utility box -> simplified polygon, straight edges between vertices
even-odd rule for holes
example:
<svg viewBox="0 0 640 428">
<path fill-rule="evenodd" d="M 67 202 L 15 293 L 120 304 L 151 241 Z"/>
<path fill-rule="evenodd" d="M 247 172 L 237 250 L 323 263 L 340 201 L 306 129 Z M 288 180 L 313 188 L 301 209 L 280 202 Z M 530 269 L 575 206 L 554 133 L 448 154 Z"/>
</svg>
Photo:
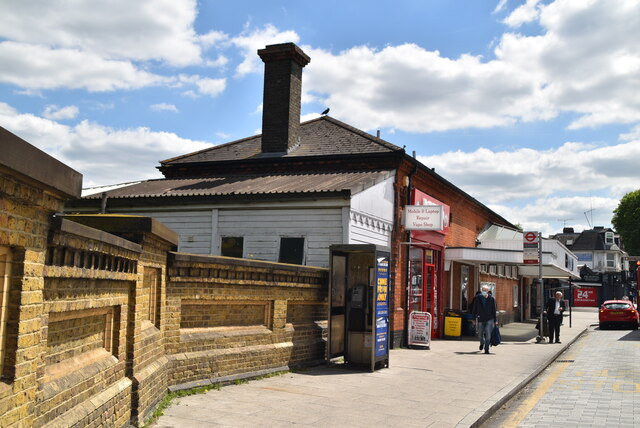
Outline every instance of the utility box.
<svg viewBox="0 0 640 428">
<path fill-rule="evenodd" d="M 327 361 L 343 356 L 345 364 L 369 369 L 370 371 L 389 366 L 389 277 L 390 249 L 370 244 L 330 245 L 330 272 L 328 330 Z"/>
</svg>

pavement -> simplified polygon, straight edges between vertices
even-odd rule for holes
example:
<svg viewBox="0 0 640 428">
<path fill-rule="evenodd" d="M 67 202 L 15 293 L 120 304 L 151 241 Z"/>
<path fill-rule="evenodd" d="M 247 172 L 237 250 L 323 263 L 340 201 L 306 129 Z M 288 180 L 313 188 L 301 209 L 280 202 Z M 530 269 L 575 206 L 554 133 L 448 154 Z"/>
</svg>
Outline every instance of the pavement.
<svg viewBox="0 0 640 428">
<path fill-rule="evenodd" d="M 626 327 L 613 330 L 602 330 L 592 326 L 585 335 L 565 352 L 538 377 L 498 412 L 482 425 L 483 428 L 509 428 L 513 427 L 530 428 L 557 425 L 559 416 L 563 428 L 586 428 L 591 427 L 628 428 L 640 426 L 640 372 L 637 359 L 640 355 L 640 330 L 630 330 Z"/>
<path fill-rule="evenodd" d="M 561 329 L 561 344 L 537 343 L 535 325 L 530 323 L 511 323 L 500 328 L 504 343 L 491 348 L 491 354 L 487 355 L 477 349 L 480 342 L 468 340 L 433 340 L 429 350 L 415 349 L 395 349 L 390 351 L 390 367 L 371 373 L 324 365 L 261 380 L 257 380 L 175 400 L 156 424 L 155 428 L 227 426 L 231 427 L 254 426 L 284 427 L 294 425 L 304 427 L 369 427 L 374 426 L 477 427 L 530 382 L 598 320 L 596 308 L 573 308 L 571 328 L 567 316 Z"/>
</svg>

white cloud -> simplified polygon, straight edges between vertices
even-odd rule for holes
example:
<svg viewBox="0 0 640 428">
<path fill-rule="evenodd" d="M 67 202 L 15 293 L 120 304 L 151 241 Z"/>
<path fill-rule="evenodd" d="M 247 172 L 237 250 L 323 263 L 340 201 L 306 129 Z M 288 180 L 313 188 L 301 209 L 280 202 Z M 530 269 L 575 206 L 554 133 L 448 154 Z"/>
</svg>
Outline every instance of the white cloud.
<svg viewBox="0 0 640 428">
<path fill-rule="evenodd" d="M 539 18 L 540 11 L 538 6 L 539 0 L 527 0 L 525 4 L 520 6 L 513 11 L 503 22 L 509 26 L 515 28 L 520 26 L 523 24 L 531 22 Z"/>
<path fill-rule="evenodd" d="M 509 0 L 499 0 L 499 1 L 494 10 L 492 13 L 497 13 L 503 10 L 505 7 L 508 1 Z"/>
<path fill-rule="evenodd" d="M 150 106 L 151 109 L 158 112 L 164 112 L 164 111 L 177 113 L 179 111 L 175 105 L 166 103 L 157 103 L 159 104 L 154 104 Z"/>
<path fill-rule="evenodd" d="M 68 2 L 64 0 L 36 0 L 34 1 L 0 2 L 0 36 L 27 45 L 34 44 L 90 52 L 105 58 L 139 60 L 159 60 L 175 66 L 198 64 L 202 61 L 199 41 L 192 26 L 197 13 L 195 0 L 159 0 L 133 1 L 125 0 Z M 203 42 L 210 43 L 216 37 L 210 33 L 202 37 Z"/>
<path fill-rule="evenodd" d="M 182 138 L 173 133 L 153 131 L 144 127 L 140 127 L 122 130 L 115 129 L 85 120 L 74 126 L 68 126 L 29 114 L 21 114 L 8 104 L 0 102 L 0 122 L 2 126 L 54 157 L 80 172 L 84 175 L 84 187 L 140 180 L 160 177 L 156 168 L 159 160 L 170 158 L 178 155 L 210 147 L 210 143 Z"/>
<path fill-rule="evenodd" d="M 542 150 L 523 148 L 512 151 L 494 151 L 484 148 L 468 153 L 457 151 L 431 156 L 418 156 L 419 160 L 429 167 L 435 167 L 436 171 L 480 200 L 495 204 L 507 202 L 514 203 L 519 200 L 530 198 L 544 198 L 563 193 L 584 194 L 591 192 L 606 192 L 612 197 L 620 197 L 630 190 L 640 188 L 640 170 L 636 165 L 636 160 L 640 155 L 640 141 L 607 146 L 599 146 L 568 142 L 557 148 Z"/>
<path fill-rule="evenodd" d="M 43 113 L 43 116 L 48 119 L 55 120 L 72 119 L 76 117 L 79 113 L 78 107 L 74 105 L 63 107 L 59 107 L 56 105 L 47 105 Z"/>
<path fill-rule="evenodd" d="M 507 18 L 511 23 L 537 22 L 542 34 L 529 36 L 513 32 L 503 34 L 494 50 L 495 58 L 488 60 L 478 55 L 466 54 L 456 58 L 448 58 L 414 44 L 392 45 L 381 49 L 365 46 L 354 47 L 335 54 L 322 49 L 304 48 L 313 60 L 305 69 L 304 91 L 311 93 L 315 100 L 331 107 L 333 115 L 364 129 L 395 128 L 410 132 L 428 132 L 470 128 L 484 128 L 508 126 L 521 122 L 549 120 L 564 112 L 578 114 L 568 128 L 575 129 L 614 123 L 635 123 L 640 121 L 640 109 L 636 99 L 640 89 L 640 43 L 640 2 L 627 0 L 558 0 L 546 5 L 530 0 Z"/>
<path fill-rule="evenodd" d="M 640 125 L 636 125 L 631 129 L 629 133 L 625 133 L 620 135 L 619 138 L 621 141 L 625 141 L 640 140 Z"/>
<path fill-rule="evenodd" d="M 137 89 L 154 85 L 175 86 L 176 77 L 159 75 L 148 70 L 165 66 L 180 67 L 196 65 L 223 68 L 230 60 L 220 53 L 213 59 L 203 56 L 203 50 L 223 44 L 229 37 L 221 31 L 212 31 L 201 35 L 195 34 L 194 23 L 197 13 L 196 0 L 153 0 L 135 1 L 121 0 L 90 2 L 74 2 L 72 7 L 64 0 L 36 0 L 27 2 L 0 2 L 0 41 L 0 67 L 0 82 L 12 84 L 32 93 L 49 89 L 84 89 L 94 92 Z M 201 94 L 216 95 L 225 88 L 222 79 L 200 79 L 195 84 Z"/>
<path fill-rule="evenodd" d="M 298 34 L 294 31 L 280 31 L 274 26 L 269 24 L 263 28 L 250 31 L 246 30 L 239 35 L 230 40 L 231 44 L 240 49 L 244 59 L 236 68 L 236 75 L 240 77 L 250 73 L 258 72 L 262 71 L 260 58 L 257 55 L 257 50 L 263 48 L 267 45 L 281 43 L 292 42 L 296 43 L 300 40 Z"/>
<path fill-rule="evenodd" d="M 569 142 L 557 148 L 542 150 L 523 148 L 510 151 L 494 151 L 484 148 L 468 153 L 457 151 L 431 156 L 417 156 L 420 161 L 500 214 L 513 223 L 519 223 L 529 229 L 535 230 L 539 229 L 548 234 L 558 232 L 558 224 L 564 222 L 579 229 L 589 227 L 583 213 L 592 208 L 595 225 L 609 225 L 613 210 L 622 196 L 628 192 L 640 188 L 640 172 L 636 161 L 640 156 L 640 140 L 607 146 L 600 146 Z"/>
<path fill-rule="evenodd" d="M 168 82 L 170 79 L 141 70 L 129 62 L 116 60 L 107 60 L 95 54 L 73 49 L 53 49 L 40 45 L 34 45 L 6 41 L 0 43 L 0 81 L 31 89 L 56 89 L 60 88 L 77 89 L 85 89 L 93 92 L 112 91 L 118 89 L 134 89 Z"/>
<path fill-rule="evenodd" d="M 220 31 L 210 31 L 210 32 L 198 36 L 198 40 L 203 47 L 208 48 L 216 45 L 228 40 L 228 35 Z"/>
<path fill-rule="evenodd" d="M 532 230 L 541 231 L 545 237 L 560 232 L 563 226 L 572 227 L 577 231 L 591 228 L 595 226 L 609 226 L 612 215 L 619 202 L 618 198 L 585 196 L 572 196 L 568 197 L 557 197 L 539 198 L 521 206 L 490 205 L 491 208 L 513 223 L 518 223 L 526 230 Z"/>
<path fill-rule="evenodd" d="M 226 78 L 220 78 L 215 79 L 198 76 L 200 75 L 180 75 L 178 78 L 178 85 L 191 84 L 196 86 L 198 93 L 197 93 L 192 90 L 186 90 L 183 94 L 194 98 L 200 95 L 206 95 L 214 97 L 223 92 L 226 87 Z"/>
</svg>

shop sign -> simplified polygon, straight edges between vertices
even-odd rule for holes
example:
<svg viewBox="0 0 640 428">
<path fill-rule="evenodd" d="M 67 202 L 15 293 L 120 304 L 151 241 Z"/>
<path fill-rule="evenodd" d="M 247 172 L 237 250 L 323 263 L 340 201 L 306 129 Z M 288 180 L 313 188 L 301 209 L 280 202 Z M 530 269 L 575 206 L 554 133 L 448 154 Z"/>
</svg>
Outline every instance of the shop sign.
<svg viewBox="0 0 640 428">
<path fill-rule="evenodd" d="M 593 287 L 583 287 L 577 288 L 577 286 L 574 290 L 574 307 L 593 307 L 597 306 L 597 289 Z"/>
<path fill-rule="evenodd" d="M 376 289 L 375 318 L 376 322 L 375 329 L 375 356 L 379 357 L 388 355 L 389 315 L 388 295 L 389 283 L 389 257 L 377 258 L 376 271 Z"/>
<path fill-rule="evenodd" d="M 431 314 L 427 312 L 414 311 L 410 313 L 409 322 L 409 327 L 408 344 L 411 345 L 430 347 L 431 331 Z"/>
<path fill-rule="evenodd" d="M 405 206 L 404 215 L 404 225 L 407 230 L 421 230 L 442 231 L 444 228 L 444 210 L 442 205 L 414 205 L 410 206 Z"/>
</svg>

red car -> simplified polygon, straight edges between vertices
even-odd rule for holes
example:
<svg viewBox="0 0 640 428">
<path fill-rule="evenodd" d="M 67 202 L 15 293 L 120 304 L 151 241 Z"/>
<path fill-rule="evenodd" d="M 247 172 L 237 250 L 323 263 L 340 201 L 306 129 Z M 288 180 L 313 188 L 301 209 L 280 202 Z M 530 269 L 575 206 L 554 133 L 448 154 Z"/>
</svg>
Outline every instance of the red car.
<svg viewBox="0 0 640 428">
<path fill-rule="evenodd" d="M 599 325 L 601 329 L 609 326 L 618 325 L 628 325 L 633 329 L 638 329 L 639 325 L 639 315 L 632 302 L 628 300 L 608 300 L 603 303 L 599 312 Z"/>
</svg>

